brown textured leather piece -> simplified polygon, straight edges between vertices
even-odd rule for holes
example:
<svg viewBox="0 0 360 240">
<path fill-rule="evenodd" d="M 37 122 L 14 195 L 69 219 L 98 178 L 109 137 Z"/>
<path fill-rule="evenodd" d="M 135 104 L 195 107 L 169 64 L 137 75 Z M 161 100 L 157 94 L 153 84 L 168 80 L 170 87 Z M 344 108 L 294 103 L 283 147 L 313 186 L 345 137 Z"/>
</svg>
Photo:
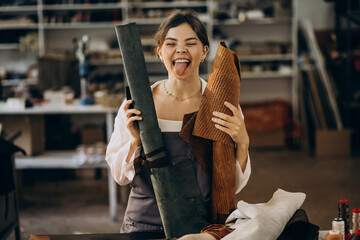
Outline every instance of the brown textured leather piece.
<svg viewBox="0 0 360 240">
<path fill-rule="evenodd" d="M 236 53 L 230 50 L 226 46 L 222 41 L 219 45 L 214 61 L 212 69 L 202 99 L 193 131 L 193 135 L 224 143 L 234 147 L 234 143 L 229 135 L 217 129 L 212 121 L 213 111 L 221 112 L 232 116 L 232 112 L 224 105 L 225 101 L 229 102 L 235 106 L 238 106 L 239 102 L 240 88 L 240 64 Z"/>
<path fill-rule="evenodd" d="M 233 231 L 231 230 L 225 226 L 221 224 L 213 224 L 209 226 L 208 226 L 201 230 L 201 233 L 207 233 L 213 236 L 216 240 L 220 240 L 221 239 Z"/>
<path fill-rule="evenodd" d="M 40 236 L 32 235 L 31 233 L 29 240 L 50 240 L 50 237 L 48 236 Z"/>
<path fill-rule="evenodd" d="M 229 135 L 217 129 L 212 121 L 213 111 L 218 111 L 229 115 L 233 114 L 224 104 L 225 101 L 229 102 L 235 106 L 239 105 L 240 85 L 240 64 L 236 53 L 226 48 L 225 43 L 221 42 L 219 45 L 205 91 L 203 95 L 202 101 L 198 112 L 189 114 L 184 116 L 183 125 L 180 135 L 188 144 L 196 157 L 199 163 L 212 179 L 212 221 L 215 223 L 224 223 L 226 217 L 236 208 L 235 197 L 235 145 Z"/>
<path fill-rule="evenodd" d="M 183 123 L 181 131 L 179 134 L 187 144 L 188 144 L 200 165 L 207 174 L 211 179 L 212 167 L 212 141 L 208 139 L 203 138 L 192 135 L 193 130 L 195 122 L 198 112 L 193 112 L 195 113 L 186 114 L 183 119 Z"/>
</svg>

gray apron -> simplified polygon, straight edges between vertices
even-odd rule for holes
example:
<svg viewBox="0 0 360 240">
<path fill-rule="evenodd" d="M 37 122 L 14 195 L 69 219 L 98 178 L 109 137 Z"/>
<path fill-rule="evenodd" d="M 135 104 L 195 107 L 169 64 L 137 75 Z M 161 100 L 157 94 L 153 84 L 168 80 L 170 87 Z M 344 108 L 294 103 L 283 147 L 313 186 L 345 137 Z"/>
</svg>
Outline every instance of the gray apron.
<svg viewBox="0 0 360 240">
<path fill-rule="evenodd" d="M 140 174 L 136 174 L 131 184 L 131 189 L 123 223 L 120 231 L 121 233 L 138 232 L 163 232 L 163 228 L 150 178 L 149 171 L 141 165 L 142 169 Z M 178 132 L 163 132 L 162 135 L 167 155 L 171 164 L 174 165 L 186 161 L 192 161 L 197 180 L 200 190 L 202 199 L 209 213 L 210 218 L 211 202 L 211 183 L 208 176 L 199 164 L 188 146 L 178 134 Z M 144 156 L 143 150 L 140 155 Z"/>
</svg>

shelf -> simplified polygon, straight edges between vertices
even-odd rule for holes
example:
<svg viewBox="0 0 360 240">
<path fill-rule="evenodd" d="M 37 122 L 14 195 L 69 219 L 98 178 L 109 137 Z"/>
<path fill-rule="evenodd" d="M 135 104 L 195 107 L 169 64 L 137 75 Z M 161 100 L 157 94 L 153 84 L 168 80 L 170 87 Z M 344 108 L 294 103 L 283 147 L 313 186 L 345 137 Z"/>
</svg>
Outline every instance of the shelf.
<svg viewBox="0 0 360 240">
<path fill-rule="evenodd" d="M 38 28 L 38 24 L 36 23 L 16 23 L 12 24 L 0 24 L 0 30 L 3 29 L 36 29 Z"/>
<path fill-rule="evenodd" d="M 43 5 L 43 10 L 49 10 L 53 11 L 64 10 L 114 10 L 125 7 L 123 3 L 103 3 L 101 4 L 61 4 L 47 5 Z"/>
<path fill-rule="evenodd" d="M 137 24 L 146 25 L 158 25 L 163 22 L 163 20 L 166 18 L 135 18 L 129 17 L 128 21 L 126 22 L 136 22 Z"/>
<path fill-rule="evenodd" d="M 110 28 L 114 27 L 122 23 L 120 22 L 101 22 L 97 23 L 91 22 L 77 22 L 75 23 L 44 23 L 43 25 L 44 29 L 93 29 Z"/>
<path fill-rule="evenodd" d="M 206 7 L 207 5 L 206 1 L 180 1 L 166 2 L 166 3 L 159 1 L 156 1 L 152 2 L 137 2 L 129 3 L 129 7 L 132 8 L 138 7 L 139 8 L 173 8 L 186 7 L 190 8 L 199 7 Z"/>
<path fill-rule="evenodd" d="M 7 44 L 3 43 L 5 44 L 0 44 L 0 50 L 14 50 L 19 49 L 19 44 L 17 43 L 11 43 Z"/>
<path fill-rule="evenodd" d="M 122 65 L 123 63 L 122 59 L 116 58 L 117 59 L 113 58 L 115 59 L 100 60 L 96 60 L 94 59 L 90 60 L 91 65 L 99 65 L 97 66 L 106 65 Z M 160 61 L 157 57 L 153 56 L 145 56 L 145 62 L 148 63 L 160 63 Z"/>
<path fill-rule="evenodd" d="M 24 79 L 4 80 L 1 81 L 3 87 L 6 87 L 17 86 L 22 83 L 26 85 L 37 85 L 38 83 L 38 79 L 36 78 L 30 78 L 28 79 Z"/>
<path fill-rule="evenodd" d="M 4 6 L 0 7 L 0 12 L 36 12 L 37 10 L 37 5 L 25 5 L 23 6 Z"/>
<path fill-rule="evenodd" d="M 146 25 L 158 25 L 162 23 L 165 19 L 166 18 L 136 18 L 128 17 L 130 18 L 126 21 L 129 22 L 136 22 L 137 24 Z M 199 14 L 199 19 L 203 22 L 209 22 L 209 18 L 208 16 Z"/>
<path fill-rule="evenodd" d="M 104 159 L 101 163 L 95 163 L 91 164 L 89 163 L 81 164 L 75 151 L 49 151 L 37 156 L 16 156 L 15 163 L 16 169 L 63 169 L 96 168 L 107 168 L 107 164 Z"/>
<path fill-rule="evenodd" d="M 287 73 L 269 72 L 261 72 L 257 73 L 247 72 L 242 72 L 241 74 L 241 78 L 242 80 L 251 79 L 274 79 L 285 78 L 289 78 L 293 77 L 293 74 L 291 73 Z"/>
<path fill-rule="evenodd" d="M 214 20 L 214 26 L 237 26 L 256 25 L 267 25 L 282 24 L 287 23 L 285 24 L 291 23 L 291 19 L 282 19 L 266 18 L 262 18 L 264 19 L 250 20 L 244 22 L 240 22 L 236 19 L 230 19 L 222 21 L 216 20 Z"/>
<path fill-rule="evenodd" d="M 141 42 L 143 46 L 153 46 L 155 44 L 155 40 L 153 39 L 141 39 Z"/>
<path fill-rule="evenodd" d="M 289 54 L 278 54 L 260 55 L 241 56 L 239 56 L 239 60 L 242 62 L 246 62 L 261 61 L 289 61 L 293 60 L 293 56 L 290 52 Z"/>
</svg>

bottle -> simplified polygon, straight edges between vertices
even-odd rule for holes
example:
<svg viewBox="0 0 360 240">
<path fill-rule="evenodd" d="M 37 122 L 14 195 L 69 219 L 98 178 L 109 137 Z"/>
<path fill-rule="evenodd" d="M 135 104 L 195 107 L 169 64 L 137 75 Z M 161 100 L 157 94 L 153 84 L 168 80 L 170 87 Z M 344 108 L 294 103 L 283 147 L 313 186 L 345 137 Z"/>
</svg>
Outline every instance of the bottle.
<svg viewBox="0 0 360 240">
<path fill-rule="evenodd" d="M 338 231 L 342 234 L 343 238 L 342 239 L 344 240 L 345 238 L 345 225 L 343 220 L 341 219 L 343 218 L 335 218 L 332 222 L 332 230 L 337 231 Z"/>
<path fill-rule="evenodd" d="M 356 230 L 350 239 L 351 240 L 360 240 L 360 230 Z"/>
<path fill-rule="evenodd" d="M 330 230 L 329 233 L 326 234 L 326 236 L 325 240 L 342 240 L 343 238 L 342 234 L 338 231 Z"/>
<path fill-rule="evenodd" d="M 354 210 L 353 208 L 352 214 L 353 214 L 352 218 L 353 228 L 353 233 L 357 232 L 356 231 L 356 230 L 360 230 L 360 208 L 355 208 Z"/>
<path fill-rule="evenodd" d="M 349 209 L 349 204 L 347 199 L 341 199 L 338 204 L 339 212 L 339 218 L 342 218 L 344 222 L 345 226 L 345 240 L 349 240 L 351 236 L 350 231 L 350 226 Z"/>
</svg>

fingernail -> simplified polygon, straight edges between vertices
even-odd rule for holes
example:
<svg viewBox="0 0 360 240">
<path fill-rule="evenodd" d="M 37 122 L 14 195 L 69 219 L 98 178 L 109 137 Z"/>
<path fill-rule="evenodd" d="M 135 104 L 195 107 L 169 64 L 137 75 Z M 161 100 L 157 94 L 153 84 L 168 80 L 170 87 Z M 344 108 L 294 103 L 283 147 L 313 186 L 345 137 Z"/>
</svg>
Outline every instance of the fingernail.
<svg viewBox="0 0 360 240">
<path fill-rule="evenodd" d="M 211 118 L 213 119 L 211 120 L 215 122 L 215 118 Z"/>
<path fill-rule="evenodd" d="M 216 115 L 216 112 L 214 110 L 213 115 Z"/>
</svg>

